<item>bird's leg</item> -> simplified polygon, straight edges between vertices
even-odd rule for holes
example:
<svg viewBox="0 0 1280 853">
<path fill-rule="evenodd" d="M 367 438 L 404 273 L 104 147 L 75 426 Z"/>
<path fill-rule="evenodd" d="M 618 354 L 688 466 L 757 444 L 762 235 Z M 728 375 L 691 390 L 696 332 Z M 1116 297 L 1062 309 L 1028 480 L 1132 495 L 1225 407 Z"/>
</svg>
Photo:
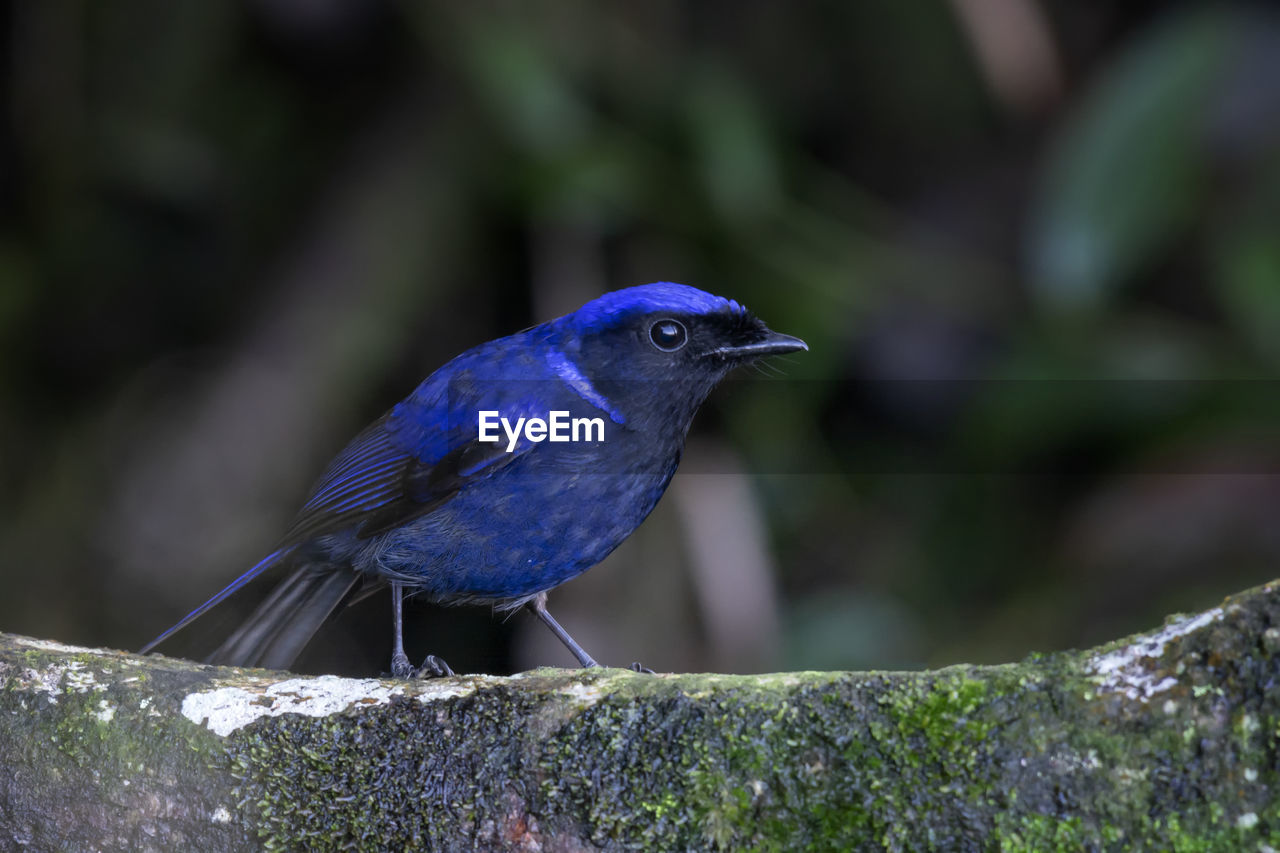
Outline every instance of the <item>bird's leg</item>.
<svg viewBox="0 0 1280 853">
<path fill-rule="evenodd" d="M 403 637 L 402 604 L 402 588 L 400 583 L 392 581 L 391 586 L 393 617 L 393 651 L 391 661 L 391 674 L 398 678 L 408 678 L 414 676 L 416 671 L 409 661 L 404 650 Z"/>
<path fill-rule="evenodd" d="M 402 609 L 403 592 L 401 583 L 391 581 L 393 614 L 393 651 L 391 663 L 391 672 L 394 677 L 405 678 L 415 677 L 422 678 L 452 676 L 456 674 L 444 660 L 434 655 L 428 655 L 420 668 L 413 667 L 404 651 Z"/>
<path fill-rule="evenodd" d="M 549 613 L 546 608 L 546 593 L 541 593 L 529 602 L 529 606 L 537 616 L 571 652 L 577 659 L 582 667 L 595 667 L 600 666 L 565 630 Z"/>
</svg>

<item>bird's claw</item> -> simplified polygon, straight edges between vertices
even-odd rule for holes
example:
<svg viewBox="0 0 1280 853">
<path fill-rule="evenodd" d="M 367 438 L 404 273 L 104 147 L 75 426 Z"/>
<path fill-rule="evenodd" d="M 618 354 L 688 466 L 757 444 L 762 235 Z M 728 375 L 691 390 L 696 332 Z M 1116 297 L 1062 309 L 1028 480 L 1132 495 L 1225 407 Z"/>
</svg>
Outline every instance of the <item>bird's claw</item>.
<svg viewBox="0 0 1280 853">
<path fill-rule="evenodd" d="M 443 677 L 457 675 L 450 666 L 442 659 L 434 655 L 428 655 L 424 661 L 421 667 L 414 667 L 409 661 L 406 655 L 402 653 L 393 655 L 391 662 L 391 676 L 402 679 Z"/>
<path fill-rule="evenodd" d="M 656 674 L 655 671 L 645 666 L 639 662 L 634 662 L 628 667 L 633 671 L 639 673 L 652 674 Z"/>
<path fill-rule="evenodd" d="M 442 659 L 434 655 L 428 655 L 420 668 L 415 671 L 418 678 L 431 678 L 452 676 L 457 675 L 448 664 Z"/>
<path fill-rule="evenodd" d="M 391 661 L 391 675 L 396 678 L 405 679 L 413 677 L 416 674 L 417 670 L 409 661 L 406 655 L 402 653 L 393 654 Z"/>
</svg>

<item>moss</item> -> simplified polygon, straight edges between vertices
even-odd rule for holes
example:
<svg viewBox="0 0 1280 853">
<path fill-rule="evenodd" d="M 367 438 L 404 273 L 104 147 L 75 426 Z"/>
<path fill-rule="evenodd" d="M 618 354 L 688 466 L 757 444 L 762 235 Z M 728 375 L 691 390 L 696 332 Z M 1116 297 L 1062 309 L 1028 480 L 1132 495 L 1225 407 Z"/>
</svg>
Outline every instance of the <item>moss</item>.
<svg viewBox="0 0 1280 853">
<path fill-rule="evenodd" d="M 352 717 L 280 718 L 234 737 L 242 795 L 259 814 L 265 846 L 393 846 L 417 843 L 447 847 L 459 841 L 439 828 L 468 828 L 468 845 L 506 845 L 522 838 L 621 849 L 986 849 L 994 839 L 1009 849 L 1119 849 L 1135 837 L 1172 849 L 1214 849 L 1266 839 L 1277 825 L 1265 799 L 1270 770 L 1256 784 L 1257 823 L 1239 828 L 1211 795 L 1213 779 L 1236 765 L 1274 768 L 1277 722 L 1255 709 L 1213 725 L 1222 695 L 1182 690 L 1173 713 L 1152 719 L 1095 692 L 1069 656 L 1039 658 L 1037 667 L 961 668 L 916 675 L 793 674 L 765 680 L 716 676 L 647 677 L 626 673 L 545 673 L 424 706 L 409 698 Z M 1228 728 L 1229 755 L 1209 755 L 1181 736 L 1182 726 Z"/>
<path fill-rule="evenodd" d="M 761 684 L 753 679 L 667 679 L 612 675 L 614 691 L 585 708 L 562 696 L 495 688 L 438 704 L 433 714 L 405 714 L 404 702 L 360 715 L 319 720 L 286 718 L 245 736 L 237 748 L 242 790 L 259 812 L 267 847 L 303 842 L 327 848 L 349 843 L 390 846 L 420 841 L 443 844 L 435 826 L 471 826 L 476 844 L 523 832 L 541 837 L 585 831 L 584 842 L 604 846 L 680 849 L 837 849 L 869 840 L 894 846 L 914 831 L 901 823 L 901 804 L 916 799 L 924 815 L 933 800 L 965 801 L 975 814 L 985 803 L 980 767 L 987 761 L 986 738 L 993 724 L 979 713 L 989 705 L 988 686 L 959 671 L 923 681 L 880 678 L 860 682 L 817 673 Z M 414 819 L 377 827 L 361 816 L 402 812 L 405 797 L 419 804 Z M 940 841 L 977 836 L 977 822 L 953 830 L 934 826 Z M 503 804 L 522 818 L 501 822 L 481 819 Z M 264 774 L 254 769 L 269 758 L 272 770 Z M 598 676 L 584 673 L 576 679 L 587 685 Z M 388 769 L 409 765 L 416 772 L 405 774 Z M 868 748 L 865 732 L 881 732 Z M 334 808 L 318 815 L 318 800 Z"/>
<path fill-rule="evenodd" d="M 201 790 L 205 803 L 230 803 L 234 819 L 222 841 L 251 825 L 266 849 L 478 848 L 736 850 L 1233 850 L 1280 844 L 1280 695 L 1270 688 L 1280 677 L 1272 624 L 1280 624 L 1280 597 L 1266 589 L 1246 607 L 1229 605 L 1202 627 L 1107 650 L 1138 649 L 1122 659 L 1128 681 L 1116 682 L 1095 672 L 1099 652 L 1041 655 L 1023 664 L 921 673 L 797 673 L 756 677 L 692 675 L 652 677 L 621 671 L 539 671 L 519 678 L 463 680 L 458 696 L 418 700 L 439 692 L 409 683 L 390 704 L 317 718 L 288 715 L 262 719 L 223 740 L 175 715 L 172 697 L 159 720 L 144 712 L 108 657 L 84 664 L 107 689 L 63 679 L 54 704 L 32 713 L 15 702 L 48 702 L 41 694 L 5 693 L 0 704 L 20 725 L 2 730 L 0 754 L 19 756 L 17 773 L 43 796 L 119 801 L 130 794 L 116 779 L 153 780 L 148 794 L 179 789 L 202 763 L 213 780 L 234 776 L 236 800 Z M 207 672 L 155 667 L 147 694 L 177 696 L 190 685 L 210 686 Z M 184 737 L 190 748 L 175 756 L 170 743 Z M 119 709 L 103 720 L 103 700 Z M 54 737 L 59 747 L 35 751 Z"/>
<path fill-rule="evenodd" d="M 208 769 L 221 753 L 221 740 L 179 716 L 173 696 L 181 695 L 184 685 L 199 678 L 190 665 L 144 673 L 137 660 L 121 655 L 36 648 L 10 641 L 0 644 L 0 660 L 19 661 L 18 667 L 0 668 L 0 752 L 7 766 L 0 782 L 0 800 L 6 813 L 5 835 L 35 849 L 143 849 L 154 846 L 157 837 L 172 837 L 177 848 L 194 849 L 234 848 L 243 835 L 232 820 L 211 823 L 207 816 L 218 806 L 230 805 L 230 783 Z M 191 823 L 192 813 L 202 814 L 198 840 L 177 828 Z M 102 827 L 112 825 L 109 836 Z"/>
</svg>

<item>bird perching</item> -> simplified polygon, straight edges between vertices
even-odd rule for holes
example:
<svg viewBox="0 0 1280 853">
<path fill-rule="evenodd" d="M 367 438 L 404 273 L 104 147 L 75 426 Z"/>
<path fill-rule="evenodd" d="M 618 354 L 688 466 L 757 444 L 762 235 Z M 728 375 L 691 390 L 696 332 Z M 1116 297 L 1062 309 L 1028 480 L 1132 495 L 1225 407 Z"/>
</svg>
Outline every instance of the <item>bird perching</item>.
<svg viewBox="0 0 1280 853">
<path fill-rule="evenodd" d="M 808 349 L 803 340 L 774 332 L 738 303 L 685 285 L 661 282 L 610 292 L 555 320 L 478 346 L 454 358 L 352 440 L 324 471 L 285 537 L 269 555 L 145 647 L 144 653 L 269 570 L 285 575 L 251 616 L 208 659 L 215 664 L 284 668 L 291 664 L 318 628 L 344 601 L 377 587 L 391 586 L 394 642 L 391 670 L 396 677 L 451 674 L 448 664 L 431 655 L 419 670 L 411 665 L 403 649 L 401 607 L 406 592 L 443 605 L 483 603 L 507 610 L 528 605 L 586 668 L 597 664 L 546 611 L 546 592 L 604 560 L 650 514 L 675 472 L 693 416 L 708 394 L 732 369 L 761 357 Z M 504 431 L 484 429 L 502 422 Z"/>
</svg>

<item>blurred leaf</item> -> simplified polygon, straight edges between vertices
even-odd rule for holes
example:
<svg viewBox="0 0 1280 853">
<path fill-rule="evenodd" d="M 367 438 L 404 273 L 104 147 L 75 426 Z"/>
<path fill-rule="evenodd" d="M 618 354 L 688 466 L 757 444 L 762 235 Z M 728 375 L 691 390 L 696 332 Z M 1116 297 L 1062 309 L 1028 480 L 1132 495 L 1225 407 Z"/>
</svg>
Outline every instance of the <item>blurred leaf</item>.
<svg viewBox="0 0 1280 853">
<path fill-rule="evenodd" d="M 490 112 L 490 116 L 515 143 L 534 152 L 548 153 L 579 142 L 590 129 L 591 115 L 548 50 L 549 46 L 534 33 L 518 27 L 468 19 L 467 41 L 460 50 L 464 68 Z"/>
<path fill-rule="evenodd" d="M 1045 307 L 1073 309 L 1095 306 L 1179 233 L 1194 211 L 1205 168 L 1203 142 L 1207 106 L 1229 57 L 1237 22 L 1229 10 L 1218 7 L 1175 17 L 1136 45 L 1094 86 L 1064 131 L 1046 165 L 1042 196 L 1030 237 L 1033 288 Z"/>
<path fill-rule="evenodd" d="M 643 165 L 633 149 L 625 143 L 602 133 L 593 135 L 588 144 L 562 151 L 555 157 L 547 156 L 516 171 L 518 187 L 534 218 L 546 217 L 577 222 L 594 229 L 607 229 L 620 210 L 629 215 L 641 194 Z"/>
<path fill-rule="evenodd" d="M 29 310 L 38 287 L 35 278 L 31 257 L 22 244 L 7 238 L 0 240 L 0 347 L 4 344 L 12 330 L 18 329 L 27 319 L 25 312 Z"/>
<path fill-rule="evenodd" d="M 783 615 L 784 662 L 787 667 L 829 670 L 844 670 L 868 668 L 917 668 L 923 665 L 923 647 L 929 630 L 899 601 L 891 597 L 828 590 L 820 594 L 796 599 Z"/>
<path fill-rule="evenodd" d="M 1164 322 L 1151 318 L 1136 317 L 1085 327 L 1077 325 L 1058 331 L 1038 329 L 1025 339 L 991 380 L 980 383 L 964 422 L 961 447 L 981 465 L 1002 471 L 1023 470 L 1083 447 L 1103 446 L 1114 454 L 1136 437 L 1171 427 L 1207 390 L 1218 372 L 1216 362 L 1189 325 Z"/>
<path fill-rule="evenodd" d="M 1237 235 L 1231 240 L 1232 244 L 1219 259 L 1225 300 L 1237 323 L 1273 362 L 1280 362 L 1280 244 L 1274 231 L 1267 233 L 1255 230 Z"/>
<path fill-rule="evenodd" d="M 775 212 L 781 202 L 775 152 L 767 130 L 768 120 L 742 80 L 717 64 L 707 68 L 696 80 L 689 93 L 688 107 L 690 127 L 697 156 L 697 165 L 707 192 L 720 216 L 738 222 L 756 220 Z"/>
<path fill-rule="evenodd" d="M 1219 288 L 1222 301 L 1234 325 L 1273 366 L 1280 366 L 1280 232 L 1276 229 L 1280 218 L 1280 161 L 1272 165 L 1271 173 L 1259 182 L 1258 198 L 1238 217 L 1233 219 L 1218 236 L 1211 259 L 1216 268 L 1215 282 Z"/>
</svg>

